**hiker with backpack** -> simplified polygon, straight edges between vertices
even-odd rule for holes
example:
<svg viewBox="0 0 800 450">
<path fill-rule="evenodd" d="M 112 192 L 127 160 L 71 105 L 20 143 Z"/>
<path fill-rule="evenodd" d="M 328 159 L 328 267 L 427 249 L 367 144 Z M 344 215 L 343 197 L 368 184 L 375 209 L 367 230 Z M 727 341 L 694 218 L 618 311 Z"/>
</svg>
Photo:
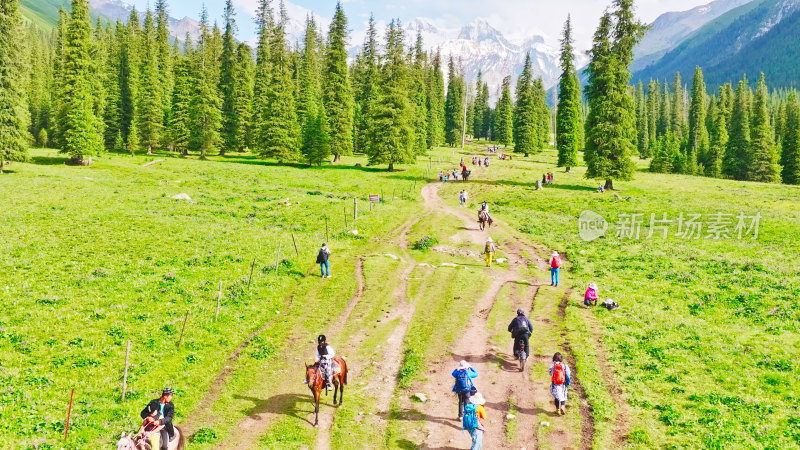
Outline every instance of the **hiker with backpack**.
<svg viewBox="0 0 800 450">
<path fill-rule="evenodd" d="M 320 264 L 321 272 L 321 278 L 330 278 L 330 269 L 329 258 L 331 253 L 328 247 L 323 243 L 318 253 L 316 263 Z"/>
<path fill-rule="evenodd" d="M 452 392 L 456 393 L 458 397 L 458 419 L 461 420 L 464 414 L 464 409 L 469 399 L 470 394 L 476 391 L 476 389 L 472 380 L 478 376 L 477 371 L 473 368 L 464 360 L 459 362 L 459 366 L 452 372 L 452 376 L 455 378 L 455 382 Z"/>
<path fill-rule="evenodd" d="M 571 373 L 569 367 L 563 361 L 563 357 L 560 352 L 556 352 L 553 357 L 553 364 L 549 367 L 549 372 L 551 376 L 551 385 L 550 389 L 554 399 L 554 403 L 556 407 L 556 412 L 560 415 L 564 415 L 568 392 L 568 388 L 571 384 Z"/>
<path fill-rule="evenodd" d="M 558 251 L 554 251 L 549 262 L 550 266 L 551 276 L 551 286 L 558 286 L 559 282 L 559 273 L 561 265 L 561 262 Z"/>
<path fill-rule="evenodd" d="M 483 434 L 485 430 L 484 421 L 486 418 L 486 414 L 484 406 L 485 400 L 481 393 L 475 392 L 470 398 L 468 403 L 465 406 L 464 415 L 462 423 L 462 430 L 468 431 L 472 439 L 472 443 L 471 450 L 480 450 L 482 447 Z"/>
</svg>

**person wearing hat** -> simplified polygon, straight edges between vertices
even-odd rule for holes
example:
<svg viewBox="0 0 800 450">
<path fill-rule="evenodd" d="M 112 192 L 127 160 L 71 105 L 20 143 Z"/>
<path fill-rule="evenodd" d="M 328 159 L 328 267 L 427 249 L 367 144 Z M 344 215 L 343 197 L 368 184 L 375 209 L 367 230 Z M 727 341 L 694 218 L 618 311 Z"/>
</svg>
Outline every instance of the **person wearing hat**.
<svg viewBox="0 0 800 450">
<path fill-rule="evenodd" d="M 330 278 L 329 267 L 330 267 L 329 262 L 330 251 L 328 247 L 323 243 L 318 253 L 316 263 L 320 264 L 321 270 L 321 278 Z"/>
<path fill-rule="evenodd" d="M 142 419 L 146 419 L 151 418 L 153 424 L 157 426 L 164 425 L 160 432 L 160 449 L 164 450 L 168 449 L 170 439 L 175 435 L 173 424 L 174 414 L 175 410 L 172 402 L 173 394 L 173 390 L 168 387 L 163 390 L 161 397 L 150 401 L 146 407 L 142 410 L 141 415 Z"/>
<path fill-rule="evenodd" d="M 318 344 L 316 348 L 316 362 L 318 363 L 329 389 L 333 387 L 332 383 L 333 367 L 333 359 L 335 355 L 335 352 L 332 346 L 327 343 L 327 339 L 325 335 L 319 335 L 317 340 Z"/>
<path fill-rule="evenodd" d="M 484 421 L 486 418 L 486 413 L 484 405 L 486 401 L 480 392 L 476 392 L 470 396 L 469 402 L 473 405 L 475 405 L 475 413 L 478 426 L 469 430 L 472 441 L 471 450 L 480 450 L 482 447 L 483 434 L 485 429 L 484 425 Z"/>
<path fill-rule="evenodd" d="M 472 380 L 478 376 L 477 371 L 468 364 L 465 360 L 461 360 L 457 368 L 452 372 L 452 376 L 455 378 L 455 382 L 452 392 L 456 393 L 458 397 L 458 420 L 462 419 L 464 412 L 464 407 L 468 400 L 471 393 L 477 391 Z"/>
<path fill-rule="evenodd" d="M 484 252 L 486 256 L 486 266 L 489 267 L 491 266 L 493 256 L 496 250 L 494 243 L 491 237 L 489 237 L 486 242 Z"/>
<path fill-rule="evenodd" d="M 561 262 L 558 251 L 553 251 L 549 264 L 550 264 L 551 278 L 551 286 L 558 286 L 559 282 L 559 273 L 561 265 Z"/>
<path fill-rule="evenodd" d="M 584 304 L 588 307 L 593 305 L 591 304 L 597 305 L 598 298 L 597 291 L 597 287 L 596 283 L 591 283 L 588 287 L 585 293 L 584 300 Z"/>
</svg>

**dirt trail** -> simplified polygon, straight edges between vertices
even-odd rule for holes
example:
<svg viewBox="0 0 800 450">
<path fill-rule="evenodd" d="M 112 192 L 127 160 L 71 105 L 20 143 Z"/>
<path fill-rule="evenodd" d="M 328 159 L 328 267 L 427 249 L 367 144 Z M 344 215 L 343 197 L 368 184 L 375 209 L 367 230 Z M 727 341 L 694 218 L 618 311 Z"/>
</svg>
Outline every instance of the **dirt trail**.
<svg viewBox="0 0 800 450">
<path fill-rule="evenodd" d="M 532 362 L 548 363 L 550 355 L 538 354 L 535 339 L 531 340 L 531 357 L 524 373 L 520 373 L 509 348 L 497 348 L 490 343 L 493 334 L 504 331 L 506 318 L 512 318 L 517 307 L 532 311 L 542 281 L 521 281 L 524 269 L 530 264 L 542 269 L 546 267 L 544 259 L 537 256 L 541 253 L 512 237 L 500 248 L 508 257 L 508 270 L 492 268 L 492 282 L 479 301 L 460 341 L 455 343 L 450 356 L 435 364 L 428 375 L 427 380 L 418 390 L 429 395 L 429 401 L 417 407 L 423 414 L 427 423 L 424 448 L 462 448 L 469 444 L 469 438 L 456 420 L 457 406 L 449 387 L 453 384 L 451 373 L 459 360 L 466 359 L 480 373 L 475 384 L 487 400 L 487 419 L 484 443 L 486 448 L 518 448 L 528 446 L 538 447 L 537 432 L 540 414 L 555 415 L 551 408 L 547 409 L 552 400 L 548 386 L 538 375 L 535 382 L 531 381 Z M 456 238 L 482 245 L 492 230 L 480 231 L 469 211 L 448 206 L 438 196 L 439 184 L 429 193 L 437 198 L 427 200 L 437 209 L 461 218 L 465 225 Z M 558 301 L 548 301 L 546 305 L 537 308 L 530 318 L 536 331 L 558 335 L 560 331 L 551 319 L 558 313 Z M 499 312 L 498 324 L 491 331 L 486 324 L 502 286 L 513 282 L 509 310 Z M 560 428 L 547 435 L 552 448 L 576 448 L 581 438 L 568 428 Z M 506 434 L 507 415 L 512 397 L 515 413 L 516 429 L 509 444 Z"/>
<path fill-rule="evenodd" d="M 367 385 L 365 389 L 373 394 L 376 404 L 375 414 L 387 413 L 396 387 L 397 375 L 401 367 L 403 346 L 402 345 L 415 311 L 415 305 L 408 297 L 408 281 L 411 274 L 418 265 L 407 251 L 409 230 L 424 217 L 431 213 L 433 205 L 429 202 L 436 197 L 428 192 L 433 188 L 427 185 L 421 190 L 424 198 L 424 213 L 400 226 L 393 233 L 397 234 L 396 243 L 400 252 L 400 258 L 406 265 L 400 277 L 400 282 L 392 295 L 395 301 L 394 306 L 387 316 L 380 320 L 380 323 L 390 323 L 398 319 L 397 324 L 387 340 L 387 344 L 381 356 L 383 377 L 380 381 L 380 386 Z M 334 419 L 334 408 L 326 408 L 325 412 L 321 409 L 319 417 L 319 427 L 315 449 L 326 450 L 331 448 L 330 432 Z M 364 341 L 367 330 L 361 330 L 358 334 L 352 337 L 349 343 L 343 343 L 342 354 L 358 355 L 356 346 Z M 348 358 L 351 380 L 359 378 L 359 374 L 366 363 L 357 357 Z M 336 333 L 331 331 L 331 336 Z M 359 272 L 359 278 L 363 278 Z"/>
</svg>

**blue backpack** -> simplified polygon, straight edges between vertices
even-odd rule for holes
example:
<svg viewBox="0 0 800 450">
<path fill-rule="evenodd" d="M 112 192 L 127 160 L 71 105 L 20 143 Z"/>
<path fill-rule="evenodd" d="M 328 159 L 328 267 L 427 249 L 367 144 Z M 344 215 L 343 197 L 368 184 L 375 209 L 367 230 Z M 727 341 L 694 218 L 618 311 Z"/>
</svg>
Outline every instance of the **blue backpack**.
<svg viewBox="0 0 800 450">
<path fill-rule="evenodd" d="M 456 391 L 460 393 L 470 392 L 473 388 L 473 384 L 471 380 L 470 375 L 468 370 L 461 369 L 457 371 L 456 377 Z"/>
<path fill-rule="evenodd" d="M 467 403 L 464 407 L 464 414 L 462 424 L 462 430 L 471 431 L 479 426 L 477 417 L 476 408 L 475 404 Z"/>
</svg>

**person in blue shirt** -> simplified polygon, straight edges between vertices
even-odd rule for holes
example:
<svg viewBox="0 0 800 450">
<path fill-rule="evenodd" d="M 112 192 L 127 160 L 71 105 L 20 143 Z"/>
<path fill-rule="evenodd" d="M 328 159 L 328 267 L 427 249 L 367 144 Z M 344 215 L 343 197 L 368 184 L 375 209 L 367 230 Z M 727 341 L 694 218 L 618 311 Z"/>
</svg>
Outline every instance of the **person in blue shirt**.
<svg viewBox="0 0 800 450">
<path fill-rule="evenodd" d="M 464 406 L 469 400 L 470 393 L 477 391 L 472 380 L 478 376 L 477 371 L 473 368 L 464 360 L 461 360 L 458 366 L 452 373 L 452 375 L 455 379 L 455 383 L 452 391 L 456 393 L 458 397 L 458 419 L 461 420 L 464 413 Z"/>
</svg>

